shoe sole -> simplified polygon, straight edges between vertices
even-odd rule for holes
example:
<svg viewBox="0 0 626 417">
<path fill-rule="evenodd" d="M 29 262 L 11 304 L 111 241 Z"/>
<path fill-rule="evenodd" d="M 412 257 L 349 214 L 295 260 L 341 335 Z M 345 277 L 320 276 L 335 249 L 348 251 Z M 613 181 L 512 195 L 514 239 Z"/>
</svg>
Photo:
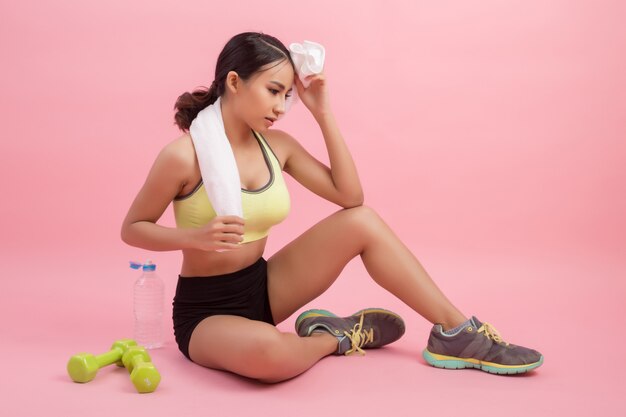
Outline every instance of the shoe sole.
<svg viewBox="0 0 626 417">
<path fill-rule="evenodd" d="M 322 316 L 327 317 L 340 317 L 327 310 L 319 309 L 312 309 L 304 312 L 299 315 L 296 321 L 295 328 L 299 329 L 301 322 L 305 319 L 313 317 L 318 317 Z M 379 308 L 370 308 L 366 309 L 360 310 L 350 316 L 359 315 L 363 313 L 365 314 L 372 313 L 384 313 L 394 317 L 399 320 L 403 324 L 403 319 L 395 313 L 388 310 L 383 309 Z"/>
<path fill-rule="evenodd" d="M 428 349 L 424 349 L 423 356 L 427 363 L 437 368 L 450 369 L 479 369 L 483 371 L 495 374 L 518 374 L 530 371 L 540 366 L 543 362 L 543 356 L 541 356 L 539 361 L 531 364 L 521 365 L 505 365 L 483 361 L 471 358 L 462 358 L 431 353 Z"/>
</svg>

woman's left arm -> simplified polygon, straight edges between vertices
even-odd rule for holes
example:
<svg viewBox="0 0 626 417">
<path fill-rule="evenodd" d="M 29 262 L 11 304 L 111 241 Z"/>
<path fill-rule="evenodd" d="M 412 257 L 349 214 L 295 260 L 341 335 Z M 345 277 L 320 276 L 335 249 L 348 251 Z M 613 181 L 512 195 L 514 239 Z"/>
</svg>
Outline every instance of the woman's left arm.
<svg viewBox="0 0 626 417">
<path fill-rule="evenodd" d="M 295 81 L 300 99 L 311 112 L 321 129 L 326 144 L 330 165 L 330 169 L 312 156 L 296 141 L 288 135 L 283 135 L 290 139 L 290 153 L 285 165 L 285 171 L 306 187 L 315 193 L 345 208 L 362 205 L 364 200 L 363 191 L 354 161 L 348 148 L 340 132 L 337 124 L 329 105 L 328 93 L 325 78 L 323 73 L 307 77 L 312 81 L 306 90 L 296 75 Z"/>
</svg>

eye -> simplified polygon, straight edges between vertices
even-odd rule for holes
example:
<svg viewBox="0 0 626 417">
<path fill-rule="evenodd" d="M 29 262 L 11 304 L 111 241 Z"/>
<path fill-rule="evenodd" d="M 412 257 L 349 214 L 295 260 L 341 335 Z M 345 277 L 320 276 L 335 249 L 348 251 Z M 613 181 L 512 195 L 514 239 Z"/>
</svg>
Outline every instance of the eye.
<svg viewBox="0 0 626 417">
<path fill-rule="evenodd" d="M 268 89 L 273 95 L 275 95 L 279 93 L 280 91 L 276 89 L 270 89 L 272 88 Z M 285 98 L 290 98 L 291 96 L 291 94 L 287 94 L 286 93 Z"/>
</svg>

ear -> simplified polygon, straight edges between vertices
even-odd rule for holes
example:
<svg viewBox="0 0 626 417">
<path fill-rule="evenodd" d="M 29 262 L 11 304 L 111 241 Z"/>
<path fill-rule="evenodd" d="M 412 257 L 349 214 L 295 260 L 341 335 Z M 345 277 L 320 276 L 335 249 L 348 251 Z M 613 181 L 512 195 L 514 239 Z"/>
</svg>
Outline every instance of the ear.
<svg viewBox="0 0 626 417">
<path fill-rule="evenodd" d="M 231 94 L 236 94 L 239 89 L 240 89 L 241 85 L 241 80 L 238 74 L 234 71 L 229 71 L 226 77 L 225 82 L 225 90 L 230 90 Z"/>
</svg>

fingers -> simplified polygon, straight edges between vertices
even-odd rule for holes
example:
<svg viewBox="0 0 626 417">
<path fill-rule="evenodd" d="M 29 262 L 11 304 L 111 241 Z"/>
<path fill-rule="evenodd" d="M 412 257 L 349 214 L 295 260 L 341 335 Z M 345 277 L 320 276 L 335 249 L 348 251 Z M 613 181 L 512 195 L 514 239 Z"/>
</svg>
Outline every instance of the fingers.
<svg viewBox="0 0 626 417">
<path fill-rule="evenodd" d="M 228 224 L 219 228 L 219 232 L 220 231 L 225 234 L 230 234 L 243 235 L 244 233 L 244 226 L 236 224 Z"/>
<path fill-rule="evenodd" d="M 240 218 L 232 215 L 232 221 L 227 220 L 223 220 L 216 224 L 216 230 L 226 234 L 244 235 L 244 221 Z"/>
<path fill-rule="evenodd" d="M 219 242 L 219 248 L 215 251 L 221 252 L 226 251 L 237 250 L 243 247 L 241 246 L 243 245 L 229 243 Z"/>
<path fill-rule="evenodd" d="M 296 89 L 298 95 L 302 95 L 306 89 L 305 88 L 302 81 L 301 80 L 297 74 L 294 78 L 294 81 Z"/>
<path fill-rule="evenodd" d="M 325 78 L 325 77 L 323 73 L 318 73 L 320 74 L 311 74 L 305 77 L 306 82 L 307 80 L 307 84 L 310 88 L 312 82 L 313 83 L 318 80 L 322 80 L 322 82 Z M 296 85 L 296 87 L 299 93 L 306 91 L 308 87 L 305 87 L 303 82 L 302 81 L 299 77 L 300 76 L 295 76 L 294 81 Z"/>
<path fill-rule="evenodd" d="M 222 216 L 217 219 L 216 230 L 218 233 L 218 239 L 220 243 L 231 246 L 234 248 L 240 248 L 239 244 L 243 241 L 244 228 L 245 220 L 237 216 Z"/>
<path fill-rule="evenodd" d="M 242 218 L 238 216 L 231 215 L 228 215 L 224 216 L 219 216 L 215 219 L 225 224 L 229 224 L 234 223 L 244 225 L 246 221 Z"/>
<path fill-rule="evenodd" d="M 324 80 L 325 78 L 325 77 L 324 73 L 319 73 L 317 74 L 312 74 L 305 77 L 305 79 L 311 82 L 313 82 L 317 80 Z"/>
<path fill-rule="evenodd" d="M 236 243 L 241 243 L 243 240 L 243 231 L 239 232 L 224 232 L 217 235 L 216 236 L 220 242 Z"/>
</svg>

